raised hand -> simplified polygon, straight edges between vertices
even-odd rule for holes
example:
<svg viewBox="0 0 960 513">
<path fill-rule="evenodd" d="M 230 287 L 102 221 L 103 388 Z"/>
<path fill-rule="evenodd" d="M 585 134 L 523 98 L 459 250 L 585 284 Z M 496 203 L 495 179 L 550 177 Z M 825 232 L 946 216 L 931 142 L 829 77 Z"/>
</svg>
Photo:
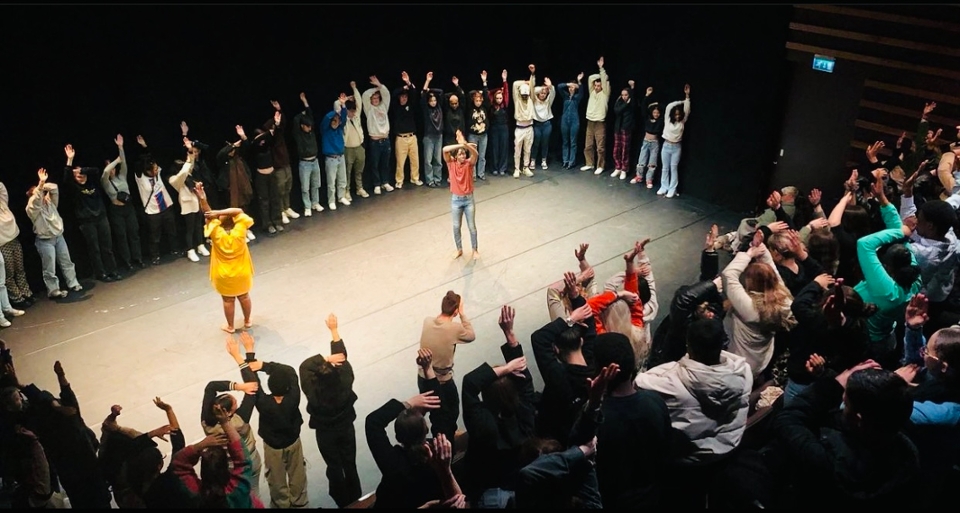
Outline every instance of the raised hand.
<svg viewBox="0 0 960 513">
<path fill-rule="evenodd" d="M 74 149 L 71 144 L 67 144 L 64 149 L 66 156 L 69 160 L 74 158 L 76 153 Z"/>
<path fill-rule="evenodd" d="M 575 249 L 575 256 L 578 261 L 582 262 L 585 258 L 586 253 L 589 247 L 589 243 L 581 243 L 578 249 Z"/>
<path fill-rule="evenodd" d="M 548 88 L 552 87 L 552 82 L 550 78 L 549 77 L 545 77 L 544 80 L 544 86 Z"/>
<path fill-rule="evenodd" d="M 904 140 L 905 140 L 907 134 L 904 130 L 899 137 L 896 143 L 896 148 L 901 148 Z"/>
<path fill-rule="evenodd" d="M 930 103 L 926 103 L 923 109 L 923 116 L 925 117 L 933 111 L 936 107 L 936 102 L 928 102 Z"/>
<path fill-rule="evenodd" d="M 525 378 L 524 372 L 527 368 L 526 358 L 524 355 L 520 357 L 516 358 L 507 363 L 506 367 L 510 373 L 518 377 Z"/>
<path fill-rule="evenodd" d="M 624 300 L 630 304 L 634 304 L 640 300 L 639 295 L 630 291 L 623 290 L 625 291 L 619 291 L 618 296 L 619 298 Z"/>
<path fill-rule="evenodd" d="M 535 74 L 535 72 L 536 68 L 534 64 L 529 64 L 528 66 L 528 70 L 529 70 L 531 74 Z"/>
<path fill-rule="evenodd" d="M 173 407 L 166 403 L 159 397 L 155 397 L 153 401 L 155 405 L 156 406 L 160 409 L 164 411 L 169 412 L 172 408 Z"/>
<path fill-rule="evenodd" d="M 683 91 L 684 91 L 685 95 L 689 97 L 691 89 L 689 84 L 685 84 Z"/>
<path fill-rule="evenodd" d="M 761 243 L 757 245 L 753 245 L 748 248 L 746 252 L 748 256 L 752 259 L 756 259 L 761 257 L 767 252 L 767 248 L 765 244 Z"/>
<path fill-rule="evenodd" d="M 932 134 L 932 136 L 928 135 L 926 139 L 926 143 L 929 145 L 935 143 L 939 138 L 942 133 L 942 129 L 937 129 L 937 131 L 936 132 Z"/>
<path fill-rule="evenodd" d="M 448 440 L 444 434 L 440 433 L 432 440 L 432 444 L 425 444 L 428 455 L 427 463 L 438 473 L 444 473 L 449 472 L 452 460 L 452 443 Z"/>
<path fill-rule="evenodd" d="M 299 93 L 299 97 L 300 101 L 306 105 L 308 103 L 307 100 L 306 96 L 304 92 Z"/>
<path fill-rule="evenodd" d="M 858 190 L 859 186 L 858 182 L 859 174 L 855 168 L 851 173 L 851 174 L 847 181 L 844 182 L 844 187 L 846 191 L 850 192 L 854 192 Z"/>
<path fill-rule="evenodd" d="M 647 87 L 646 89 L 645 96 L 651 96 L 654 90 L 653 87 Z"/>
<path fill-rule="evenodd" d="M 434 395 L 434 391 L 429 391 L 424 393 L 413 396 L 406 401 L 412 408 L 424 412 L 428 410 L 436 409 L 440 407 L 440 398 Z"/>
<path fill-rule="evenodd" d="M 575 273 L 571 272 L 565 272 L 563 279 L 565 288 L 564 290 L 566 295 L 571 299 L 573 299 L 579 296 L 579 290 L 577 286 L 577 281 Z"/>
<path fill-rule="evenodd" d="M 781 196 L 780 192 L 775 190 L 769 195 L 766 201 L 766 205 L 772 210 L 778 210 L 781 206 Z"/>
<path fill-rule="evenodd" d="M 280 110 L 276 110 L 273 117 L 275 126 L 279 126 L 281 122 L 282 116 L 282 114 Z"/>
<path fill-rule="evenodd" d="M 582 81 L 584 76 L 585 76 L 585 73 L 581 71 L 581 72 L 578 73 L 577 78 L 578 83 Z"/>
<path fill-rule="evenodd" d="M 781 221 L 777 221 L 766 225 L 772 231 L 770 232 L 775 233 L 789 229 L 789 225 L 785 222 Z M 764 241 L 762 240 L 763 234 L 758 229 L 757 233 L 759 233 L 761 238 L 760 242 Z"/>
<path fill-rule="evenodd" d="M 822 374 L 826 363 L 825 359 L 817 354 L 815 353 L 810 356 L 805 364 L 805 368 L 808 373 L 814 376 L 818 376 Z"/>
<path fill-rule="evenodd" d="M 586 270 L 582 271 L 578 276 L 577 274 L 576 282 L 578 285 L 582 285 L 589 280 L 595 277 L 595 269 L 591 266 L 586 269 Z"/>
<path fill-rule="evenodd" d="M 912 197 L 914 185 L 920 173 L 919 169 L 922 169 L 922 166 L 921 166 L 905 180 L 901 187 L 902 195 L 906 197 Z"/>
<path fill-rule="evenodd" d="M 466 140 L 461 131 L 457 129 L 455 136 L 458 143 L 458 144 L 465 145 L 467 144 Z"/>
<path fill-rule="evenodd" d="M 189 127 L 185 121 L 181 121 L 180 123 L 180 127 L 183 138 L 187 136 L 189 131 Z"/>
<path fill-rule="evenodd" d="M 373 75 L 369 77 L 370 83 L 375 86 L 378 87 L 381 85 L 376 75 Z"/>
<path fill-rule="evenodd" d="M 194 191 L 197 197 L 202 200 L 206 198 L 202 183 L 196 180 L 194 188 Z"/>
<path fill-rule="evenodd" d="M 502 81 L 505 82 L 507 81 L 508 73 L 506 69 L 503 69 L 501 75 Z"/>
<path fill-rule="evenodd" d="M 341 92 L 338 98 L 339 103 L 340 101 L 341 106 L 344 105 L 347 100 L 348 99 L 346 94 L 342 92 Z"/>
<path fill-rule="evenodd" d="M 822 197 L 822 193 L 819 189 L 813 188 L 808 195 L 808 200 L 811 204 L 811 205 L 815 207 L 819 205 Z"/>
<path fill-rule="evenodd" d="M 635 246 L 636 246 L 637 252 L 638 254 L 644 252 L 645 250 L 645 246 L 651 242 L 651 238 L 645 238 L 640 241 L 637 242 Z"/>
<path fill-rule="evenodd" d="M 150 438 L 159 438 L 167 442 L 166 436 L 173 431 L 172 427 L 169 425 L 164 425 L 150 431 L 148 434 Z"/>
<path fill-rule="evenodd" d="M 341 366 L 346 360 L 346 356 L 342 353 L 336 353 L 324 358 L 327 362 L 336 367 Z"/>
<path fill-rule="evenodd" d="M 225 410 L 218 404 L 215 403 L 213 406 L 213 413 L 219 423 L 228 422 L 230 418 L 229 413 Z"/>
<path fill-rule="evenodd" d="M 37 173 L 40 183 L 40 185 L 43 185 L 46 181 L 48 177 L 47 170 L 46 172 L 45 168 L 40 168 Z"/>
<path fill-rule="evenodd" d="M 115 138 L 114 142 L 118 147 L 122 147 L 124 142 L 123 136 L 119 133 Z"/>
<path fill-rule="evenodd" d="M 633 80 L 628 80 L 628 86 L 632 89 L 636 88 L 635 87 L 635 81 Z"/>
<path fill-rule="evenodd" d="M 246 331 L 242 331 L 239 335 L 240 341 L 244 347 L 245 352 L 250 353 L 254 352 L 255 342 L 254 338 L 250 333 Z"/>
<path fill-rule="evenodd" d="M 924 293 L 918 293 L 911 298 L 906 308 L 905 315 L 905 322 L 908 328 L 917 329 L 925 324 L 929 320 L 928 311 L 928 300 Z"/>
<path fill-rule="evenodd" d="M 198 450 L 202 450 L 211 447 L 223 446 L 228 443 L 228 439 L 226 435 L 222 433 L 218 434 L 212 434 L 207 436 L 202 440 L 195 445 Z"/>
<path fill-rule="evenodd" d="M 60 361 L 59 360 L 54 362 L 54 370 L 55 374 L 59 377 L 61 377 L 65 376 L 65 374 L 64 370 Z"/>
<path fill-rule="evenodd" d="M 426 81 L 432 81 L 434 77 L 434 75 L 432 71 L 429 71 L 426 76 Z"/>
<path fill-rule="evenodd" d="M 712 224 L 710 229 L 707 233 L 705 237 L 704 249 L 710 251 L 715 250 L 714 246 L 719 235 L 719 228 L 717 224 Z"/>
<path fill-rule="evenodd" d="M 115 417 L 120 415 L 122 410 L 122 406 L 118 405 L 113 405 L 110 410 L 110 414 Z"/>
<path fill-rule="evenodd" d="M 844 371 L 837 376 L 836 379 L 841 386 L 845 388 L 850 375 L 858 371 L 868 369 L 882 369 L 881 365 L 873 360 L 869 359 L 851 368 Z"/>
<path fill-rule="evenodd" d="M 899 376 L 911 386 L 916 386 L 913 382 L 915 378 L 921 367 L 917 363 L 912 363 L 899 368 L 894 372 Z"/>
<path fill-rule="evenodd" d="M 593 379 L 587 378 L 588 384 L 588 401 L 593 405 L 599 405 L 607 391 L 608 386 L 611 380 L 619 374 L 620 369 L 618 364 L 613 363 L 601 369 L 597 376 Z"/>
<path fill-rule="evenodd" d="M 245 132 L 242 126 L 240 125 L 236 125 L 235 128 L 236 133 L 242 138 L 246 138 Z"/>
<path fill-rule="evenodd" d="M 639 265 L 637 269 L 637 274 L 642 277 L 646 277 L 651 273 L 652 269 L 651 265 L 648 263 L 644 263 Z"/>
<path fill-rule="evenodd" d="M 240 391 L 247 395 L 255 395 L 259 388 L 259 384 L 256 382 L 245 382 L 243 383 L 234 383 L 234 390 Z"/>
<path fill-rule="evenodd" d="M 507 304 L 501 307 L 501 312 L 498 323 L 504 333 L 509 333 L 513 331 L 515 315 L 515 309 Z"/>
<path fill-rule="evenodd" d="M 451 79 L 451 81 L 455 87 L 459 87 L 459 81 L 458 77 L 454 76 Z"/>
<path fill-rule="evenodd" d="M 270 103 L 273 108 L 277 111 L 280 111 L 281 109 L 279 102 L 275 100 L 271 100 Z"/>
<path fill-rule="evenodd" d="M 829 227 L 829 220 L 825 218 L 816 218 L 811 220 L 807 225 L 813 230 Z"/>
<path fill-rule="evenodd" d="M 487 72 L 486 70 L 482 70 L 480 75 L 481 77 L 482 82 L 485 83 L 487 82 Z"/>
<path fill-rule="evenodd" d="M 146 147 L 147 145 L 142 135 L 138 135 L 136 139 L 139 145 L 143 147 Z"/>
<path fill-rule="evenodd" d="M 827 290 L 829 287 L 835 283 L 835 279 L 830 275 L 826 273 L 823 273 L 814 278 L 814 280 L 823 290 Z"/>
<path fill-rule="evenodd" d="M 599 68 L 603 68 L 604 64 L 604 59 L 602 56 L 598 58 L 597 64 Z"/>
<path fill-rule="evenodd" d="M 235 356 L 240 354 L 239 347 L 237 340 L 231 335 L 227 335 L 225 342 L 225 348 L 229 354 Z"/>
<path fill-rule="evenodd" d="M 338 328 L 338 320 L 335 314 L 330 313 L 327 318 L 325 323 L 329 330 L 334 330 Z"/>
<path fill-rule="evenodd" d="M 416 362 L 419 367 L 425 370 L 429 368 L 432 364 L 432 351 L 427 348 L 420 348 L 417 355 Z"/>
<path fill-rule="evenodd" d="M 877 141 L 866 148 L 865 153 L 868 158 L 871 162 L 875 161 L 877 158 L 877 154 L 881 149 L 885 147 L 885 143 L 882 141 Z"/>
</svg>

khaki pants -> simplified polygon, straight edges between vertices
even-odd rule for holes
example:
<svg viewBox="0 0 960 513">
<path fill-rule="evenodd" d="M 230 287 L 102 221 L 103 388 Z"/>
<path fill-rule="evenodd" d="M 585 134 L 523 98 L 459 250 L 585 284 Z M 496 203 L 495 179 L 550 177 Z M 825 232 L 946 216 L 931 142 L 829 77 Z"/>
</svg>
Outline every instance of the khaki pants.
<svg viewBox="0 0 960 513">
<path fill-rule="evenodd" d="M 403 183 L 404 179 L 404 167 L 408 157 L 410 162 L 410 183 L 419 181 L 419 157 L 418 140 L 415 134 L 409 135 L 398 135 L 395 139 L 395 148 L 396 168 L 395 179 L 397 184 Z"/>
<path fill-rule="evenodd" d="M 308 501 L 307 490 L 307 481 L 305 469 L 305 460 L 303 455 L 301 442 L 299 437 L 294 443 L 283 449 L 275 449 L 264 443 L 264 461 L 266 469 L 266 478 L 270 493 L 271 508 L 305 507 Z"/>
<path fill-rule="evenodd" d="M 601 168 L 605 168 L 605 149 L 606 139 L 605 122 L 601 121 L 591 121 L 587 120 L 586 137 L 584 150 L 584 154 L 586 166 Z"/>
<path fill-rule="evenodd" d="M 346 147 L 344 152 L 347 179 L 345 196 L 351 200 L 350 191 L 351 176 L 355 184 L 356 191 L 363 190 L 363 173 L 365 165 L 365 150 L 362 145 L 357 147 Z"/>
<path fill-rule="evenodd" d="M 515 166 L 515 170 L 523 170 L 531 166 L 531 150 L 534 138 L 534 131 L 532 125 L 528 127 L 515 129 L 515 150 L 514 154 Z M 523 156 L 525 159 L 521 160 Z"/>
</svg>

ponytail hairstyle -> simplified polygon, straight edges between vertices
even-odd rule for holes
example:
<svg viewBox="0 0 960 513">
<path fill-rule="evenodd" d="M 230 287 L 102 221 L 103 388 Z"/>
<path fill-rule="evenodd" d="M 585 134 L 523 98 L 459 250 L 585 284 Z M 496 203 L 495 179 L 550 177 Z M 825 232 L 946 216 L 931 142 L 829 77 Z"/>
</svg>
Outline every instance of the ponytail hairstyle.
<svg viewBox="0 0 960 513">
<path fill-rule="evenodd" d="M 914 264 L 912 254 L 903 243 L 895 243 L 887 246 L 885 250 L 881 249 L 882 253 L 880 259 L 889 276 L 893 279 L 895 283 L 905 290 L 909 290 L 920 276 L 921 272 L 920 267 Z"/>
</svg>

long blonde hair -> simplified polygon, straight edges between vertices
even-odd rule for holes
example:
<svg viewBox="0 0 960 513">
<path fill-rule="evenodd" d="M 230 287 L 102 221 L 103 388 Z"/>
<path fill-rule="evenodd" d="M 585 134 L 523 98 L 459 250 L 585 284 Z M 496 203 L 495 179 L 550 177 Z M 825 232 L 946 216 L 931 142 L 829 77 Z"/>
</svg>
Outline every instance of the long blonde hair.
<svg viewBox="0 0 960 513">
<path fill-rule="evenodd" d="M 615 301 L 606 307 L 601 314 L 601 319 L 607 331 L 625 335 L 630 341 L 634 351 L 638 369 L 644 368 L 650 352 L 651 343 L 649 337 L 649 333 L 647 329 L 633 325 L 631 321 L 631 307 L 625 300 L 620 299 Z"/>
<path fill-rule="evenodd" d="M 797 323 L 790 309 L 793 299 L 792 293 L 782 284 L 773 268 L 768 265 L 754 262 L 748 265 L 741 276 L 742 284 L 753 300 L 753 304 L 759 315 L 761 327 L 766 331 L 776 331 L 782 329 L 791 330 Z"/>
</svg>

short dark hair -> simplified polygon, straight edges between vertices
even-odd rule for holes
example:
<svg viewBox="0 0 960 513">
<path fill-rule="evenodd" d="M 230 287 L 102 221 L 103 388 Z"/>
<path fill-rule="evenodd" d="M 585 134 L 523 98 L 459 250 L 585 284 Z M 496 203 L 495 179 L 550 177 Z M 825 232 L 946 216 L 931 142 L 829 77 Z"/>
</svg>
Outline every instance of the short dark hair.
<svg viewBox="0 0 960 513">
<path fill-rule="evenodd" d="M 267 384 L 272 395 L 277 396 L 285 396 L 295 386 L 297 378 L 296 374 L 289 369 L 281 367 L 280 369 L 276 370 L 269 375 Z"/>
<path fill-rule="evenodd" d="M 511 375 L 506 375 L 498 378 L 482 389 L 482 398 L 484 406 L 493 413 L 502 417 L 511 417 L 515 415 L 519 408 L 520 404 L 520 398 L 518 389 Z"/>
<path fill-rule="evenodd" d="M 427 435 L 428 431 L 425 419 L 422 413 L 414 409 L 405 409 L 398 414 L 394 422 L 395 436 L 398 442 L 403 446 L 408 448 L 423 443 Z"/>
<path fill-rule="evenodd" d="M 228 393 L 223 393 L 216 397 L 214 404 L 220 406 L 225 412 L 229 412 L 233 405 L 234 398 Z"/>
<path fill-rule="evenodd" d="M 597 336 L 594 341 L 594 351 L 595 369 L 599 370 L 614 363 L 618 364 L 620 371 L 611 381 L 608 385 L 608 390 L 615 388 L 624 382 L 633 380 L 636 374 L 637 367 L 635 353 L 628 337 L 619 333 L 608 332 Z"/>
<path fill-rule="evenodd" d="M 461 296 L 450 289 L 446 294 L 442 300 L 441 309 L 442 314 L 450 316 L 454 314 L 460 306 Z"/>
<path fill-rule="evenodd" d="M 943 236 L 952 228 L 957 225 L 957 214 L 953 207 L 947 202 L 940 200 L 928 200 L 919 206 L 917 211 L 918 215 L 922 214 L 925 221 L 930 222 L 939 235 Z"/>
<path fill-rule="evenodd" d="M 712 319 L 699 319 L 692 322 L 688 327 L 686 340 L 689 357 L 694 360 L 708 364 L 718 361 L 725 339 L 725 332 L 723 326 L 718 320 Z"/>
<path fill-rule="evenodd" d="M 573 325 L 575 326 L 565 328 L 555 340 L 554 344 L 561 354 L 567 353 L 580 349 L 582 344 L 582 338 L 584 334 L 584 328 L 578 324 Z"/>
<path fill-rule="evenodd" d="M 352 111 L 357 109 L 357 105 L 355 101 L 353 100 L 347 100 L 344 105 L 345 107 L 348 111 Z"/>
<path fill-rule="evenodd" d="M 852 414 L 858 414 L 862 421 L 864 429 L 875 435 L 893 435 L 902 429 L 908 422 L 912 412 L 913 401 L 909 395 L 907 382 L 892 371 L 881 369 L 862 369 L 850 375 L 846 388 L 847 406 Z"/>
</svg>

